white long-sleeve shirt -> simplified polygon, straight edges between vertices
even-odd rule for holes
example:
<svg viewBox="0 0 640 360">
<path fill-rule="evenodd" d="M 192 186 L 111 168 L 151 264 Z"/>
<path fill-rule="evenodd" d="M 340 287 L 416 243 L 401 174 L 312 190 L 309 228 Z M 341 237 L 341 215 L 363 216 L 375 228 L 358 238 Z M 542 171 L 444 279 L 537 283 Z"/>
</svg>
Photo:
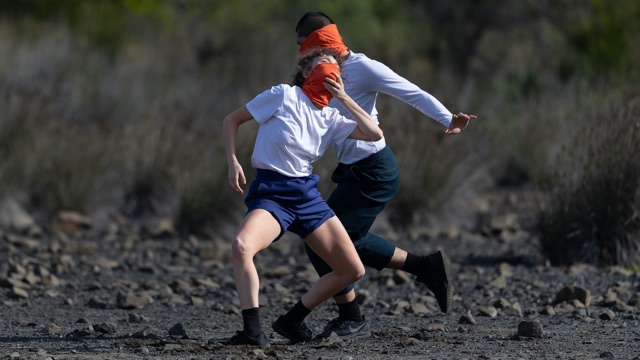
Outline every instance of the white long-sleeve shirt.
<svg viewBox="0 0 640 360">
<path fill-rule="evenodd" d="M 346 93 L 378 123 L 376 103 L 378 93 L 383 93 L 398 99 L 414 107 L 428 117 L 440 123 L 446 127 L 450 125 L 452 114 L 443 104 L 434 97 L 406 79 L 397 74 L 387 66 L 360 53 L 349 52 L 349 57 L 342 65 L 341 74 L 343 78 Z M 339 163 L 350 164 L 376 153 L 386 146 L 385 138 L 375 142 L 348 139 L 342 143 L 334 145 L 338 155 Z M 351 118 L 350 113 L 346 110 L 334 98 L 329 106 L 336 108 L 347 118 Z"/>
</svg>

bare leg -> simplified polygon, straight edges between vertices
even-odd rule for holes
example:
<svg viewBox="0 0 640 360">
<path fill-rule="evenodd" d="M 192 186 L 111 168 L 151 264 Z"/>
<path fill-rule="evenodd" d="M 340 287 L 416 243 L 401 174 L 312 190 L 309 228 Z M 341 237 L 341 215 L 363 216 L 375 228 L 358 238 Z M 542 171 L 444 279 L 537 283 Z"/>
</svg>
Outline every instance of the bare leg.
<svg viewBox="0 0 640 360">
<path fill-rule="evenodd" d="M 280 234 L 281 229 L 279 224 L 268 211 L 260 209 L 252 211 L 246 216 L 239 229 L 232 243 L 232 250 L 233 270 L 236 288 L 239 298 L 241 309 L 247 309 L 259 307 L 259 277 L 253 259 L 256 254 L 270 245 L 273 240 Z"/>
<path fill-rule="evenodd" d="M 405 250 L 401 249 L 398 247 L 396 247 L 392 258 L 386 268 L 397 270 L 401 270 L 405 264 L 405 262 L 407 257 L 407 253 Z"/>
<path fill-rule="evenodd" d="M 402 269 L 404 265 L 407 255 L 406 251 L 397 247 L 396 248 L 392 258 L 386 268 L 398 270 Z M 334 300 L 335 300 L 337 304 L 344 304 L 349 303 L 356 298 L 355 291 L 356 290 L 352 290 L 346 294 L 334 296 Z"/>
<path fill-rule="evenodd" d="M 306 294 L 302 298 L 303 305 L 309 309 L 312 309 L 321 303 L 325 301 L 349 284 L 357 281 L 364 275 L 365 269 L 346 231 L 336 216 L 328 220 L 305 239 L 307 243 L 312 249 L 317 254 L 334 270 L 325 275 L 315 282 Z"/>
</svg>

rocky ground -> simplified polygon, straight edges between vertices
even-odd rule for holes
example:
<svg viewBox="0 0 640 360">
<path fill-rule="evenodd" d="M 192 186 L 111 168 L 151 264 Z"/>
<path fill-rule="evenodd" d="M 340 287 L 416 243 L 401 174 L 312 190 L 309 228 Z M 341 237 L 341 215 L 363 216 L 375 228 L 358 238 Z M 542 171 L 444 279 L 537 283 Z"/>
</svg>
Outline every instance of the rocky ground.
<svg viewBox="0 0 640 360">
<path fill-rule="evenodd" d="M 72 213 L 61 213 L 51 225 L 41 229 L 15 211 L 15 204 L 4 204 L 0 242 L 0 357 L 10 359 L 124 359 L 147 358 L 176 359 L 463 359 L 640 359 L 640 273 L 621 268 L 601 268 L 580 264 L 569 267 L 551 267 L 541 255 L 536 238 L 530 233 L 531 213 L 524 208 L 527 192 L 494 192 L 466 209 L 474 224 L 471 228 L 414 224 L 406 229 L 395 229 L 381 218 L 375 229 L 404 248 L 420 254 L 442 249 L 451 257 L 456 290 L 453 308 L 449 314 L 441 314 L 431 293 L 403 272 L 369 270 L 358 286 L 358 295 L 373 332 L 371 338 L 349 341 L 331 338 L 327 341 L 292 345 L 269 329 L 272 321 L 297 301 L 316 276 L 306 258 L 299 240 L 288 236 L 262 253 L 256 259 L 261 277 L 262 319 L 272 347 L 225 346 L 221 343 L 241 328 L 241 321 L 228 254 L 228 238 L 236 224 L 221 227 L 217 239 L 175 237 L 163 222 L 141 227 L 116 216 L 98 230 L 91 219 Z M 307 323 L 318 331 L 336 314 L 332 302 L 316 308 Z"/>
</svg>

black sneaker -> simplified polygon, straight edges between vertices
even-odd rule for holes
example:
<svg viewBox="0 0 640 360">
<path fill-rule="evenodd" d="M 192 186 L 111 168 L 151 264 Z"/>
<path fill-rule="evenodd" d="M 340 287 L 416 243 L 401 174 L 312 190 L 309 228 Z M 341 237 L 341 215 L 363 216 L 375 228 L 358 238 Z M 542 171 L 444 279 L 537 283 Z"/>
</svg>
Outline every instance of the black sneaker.
<svg viewBox="0 0 640 360">
<path fill-rule="evenodd" d="M 294 343 L 310 341 L 313 337 L 313 333 L 307 326 L 304 322 L 298 324 L 288 323 L 281 315 L 276 321 L 272 323 L 272 329 L 282 336 L 290 340 Z"/>
<path fill-rule="evenodd" d="M 442 312 L 446 314 L 451 306 L 453 293 L 453 285 L 450 277 L 449 260 L 443 252 L 439 251 L 437 252 L 426 256 L 422 256 L 422 261 L 423 265 L 420 274 L 418 274 L 416 281 L 425 284 L 427 287 L 434 295 Z"/>
<path fill-rule="evenodd" d="M 235 335 L 230 338 L 225 344 L 228 345 L 254 345 L 264 347 L 270 346 L 269 342 L 264 334 L 265 333 L 261 333 L 256 337 L 252 337 L 247 334 L 243 331 L 237 331 Z"/>
<path fill-rule="evenodd" d="M 336 333 L 341 339 L 346 340 L 351 339 L 366 338 L 371 336 L 371 330 L 369 324 L 363 317 L 362 321 L 343 320 L 339 318 L 336 318 L 330 321 L 325 327 L 323 332 L 317 336 L 318 339 L 322 339 L 330 337 L 332 333 Z"/>
</svg>

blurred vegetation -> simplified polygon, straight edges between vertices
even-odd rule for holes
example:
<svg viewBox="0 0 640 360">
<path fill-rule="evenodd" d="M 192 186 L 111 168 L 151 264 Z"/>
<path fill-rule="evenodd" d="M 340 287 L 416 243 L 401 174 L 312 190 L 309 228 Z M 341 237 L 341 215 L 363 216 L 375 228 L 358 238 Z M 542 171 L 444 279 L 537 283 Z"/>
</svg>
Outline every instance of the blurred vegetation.
<svg viewBox="0 0 640 360">
<path fill-rule="evenodd" d="M 93 0 L 0 0 L 0 159 L 0 188 L 4 195 L 23 198 L 26 207 L 44 221 L 60 208 L 93 213 L 105 208 L 133 217 L 173 216 L 182 231 L 209 233 L 230 214 L 244 206 L 240 197 L 229 191 L 220 122 L 224 116 L 272 85 L 288 82 L 296 57 L 294 26 L 304 12 L 316 9 L 328 13 L 337 23 L 348 47 L 382 61 L 441 100 L 451 111 L 477 114 L 479 118 L 461 136 L 443 136 L 441 127 L 412 108 L 386 96 L 379 96 L 380 117 L 385 134 L 402 167 L 401 191 L 388 209 L 398 223 L 410 223 L 416 212 L 435 211 L 461 187 L 476 187 L 469 179 L 489 168 L 497 186 L 512 172 L 549 196 L 541 201 L 539 229 L 550 258 L 555 262 L 588 261 L 603 263 L 637 263 L 639 201 L 638 168 L 639 121 L 637 112 L 640 48 L 635 45 L 640 31 L 640 1 L 622 1 L 613 6 L 603 0 L 551 0 L 510 2 L 461 0 L 457 2 L 404 0 L 303 1 Z M 250 179 L 250 160 L 256 126 L 248 126 L 241 131 L 241 158 Z M 314 167 L 324 180 L 320 189 L 328 195 L 335 156 L 330 152 Z"/>
<path fill-rule="evenodd" d="M 627 98 L 624 104 L 608 99 L 601 105 L 594 99 L 584 104 L 585 114 L 571 136 L 568 145 L 563 149 L 562 164 L 546 186 L 548 190 L 545 203 L 552 206 L 540 212 L 538 225 L 542 244 L 552 263 L 565 265 L 580 262 L 594 263 L 599 265 L 640 264 L 640 157 L 640 103 L 637 98 Z"/>
</svg>

